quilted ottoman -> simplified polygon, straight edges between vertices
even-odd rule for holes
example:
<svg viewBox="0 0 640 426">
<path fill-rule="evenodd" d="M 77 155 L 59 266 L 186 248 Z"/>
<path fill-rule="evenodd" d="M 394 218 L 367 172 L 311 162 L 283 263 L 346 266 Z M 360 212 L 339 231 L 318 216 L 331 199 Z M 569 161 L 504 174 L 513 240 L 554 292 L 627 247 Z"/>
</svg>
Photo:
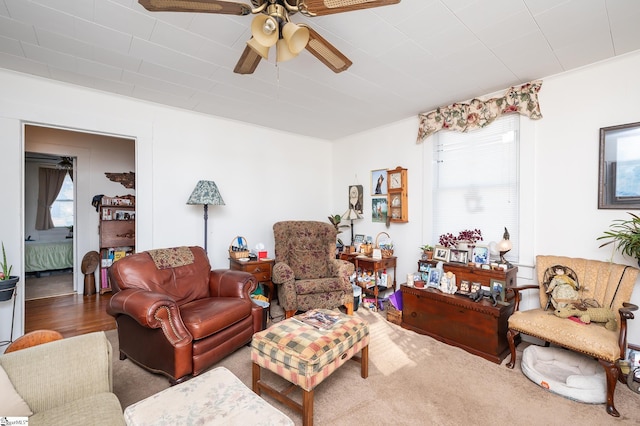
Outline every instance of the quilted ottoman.
<svg viewBox="0 0 640 426">
<path fill-rule="evenodd" d="M 359 360 L 361 365 L 361 378 L 368 378 L 368 346 L 370 337 L 368 324 L 357 316 L 351 316 L 339 313 L 339 320 L 330 328 L 322 330 L 301 322 L 294 317 L 274 324 L 267 329 L 254 334 L 251 346 L 251 358 L 253 365 L 253 390 L 259 395 L 263 391 L 288 406 L 302 413 L 304 426 L 313 425 L 313 397 L 315 387 L 349 359 Z M 302 405 L 288 397 L 291 387 L 282 391 L 278 391 L 260 379 L 261 367 L 269 370 L 302 389 Z M 315 312 L 336 315 L 335 311 L 319 309 Z M 360 357 L 356 356 L 360 352 Z"/>
</svg>

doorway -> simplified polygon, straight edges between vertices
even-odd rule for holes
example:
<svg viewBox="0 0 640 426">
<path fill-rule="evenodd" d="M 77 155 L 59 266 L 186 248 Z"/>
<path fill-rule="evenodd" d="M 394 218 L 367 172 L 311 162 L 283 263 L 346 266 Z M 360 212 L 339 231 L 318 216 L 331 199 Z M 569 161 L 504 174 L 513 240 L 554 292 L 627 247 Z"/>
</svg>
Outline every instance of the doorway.
<svg viewBox="0 0 640 426">
<path fill-rule="evenodd" d="M 25 297 L 29 291 L 28 286 L 30 280 L 50 281 L 48 292 L 38 297 L 54 297 L 71 293 L 82 299 L 84 288 L 84 276 L 79 269 L 85 254 L 98 249 L 98 214 L 91 202 L 93 197 L 98 194 L 122 195 L 127 193 L 135 194 L 135 189 L 126 189 L 118 183 L 111 182 L 105 175 L 106 172 L 135 171 L 135 139 L 29 124 L 24 126 L 25 176 L 25 200 L 24 239 L 41 240 L 45 239 L 71 241 L 72 253 L 71 267 L 46 270 L 40 273 L 38 278 L 25 267 Z M 35 229 L 35 213 L 37 206 L 37 190 L 29 184 L 34 167 L 29 165 L 36 156 L 40 162 L 48 157 L 54 168 L 63 156 L 72 162 L 73 168 L 73 222 L 47 231 L 52 236 Z M 28 308 L 25 312 L 25 321 L 29 315 Z M 25 242 L 25 257 L 28 255 Z"/>
<path fill-rule="evenodd" d="M 25 270 L 25 301 L 74 294 L 73 274 L 75 263 L 73 244 L 73 231 L 75 223 L 75 199 L 74 168 L 75 158 L 68 155 L 56 155 L 26 151 L 25 156 L 25 252 L 24 260 Z M 48 209 L 43 203 L 50 204 Z"/>
</svg>

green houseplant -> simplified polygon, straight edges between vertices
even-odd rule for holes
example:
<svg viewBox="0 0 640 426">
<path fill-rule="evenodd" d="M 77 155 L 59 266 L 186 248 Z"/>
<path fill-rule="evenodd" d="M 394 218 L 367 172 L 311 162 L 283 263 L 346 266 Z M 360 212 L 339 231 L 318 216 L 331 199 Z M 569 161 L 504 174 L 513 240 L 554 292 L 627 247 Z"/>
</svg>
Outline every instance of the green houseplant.
<svg viewBox="0 0 640 426">
<path fill-rule="evenodd" d="M 614 244 L 614 248 L 620 251 L 621 254 L 634 258 L 640 265 L 640 217 L 633 213 L 629 212 L 631 219 L 615 219 L 610 226 L 608 231 L 605 231 L 603 235 L 597 238 L 597 240 L 608 240 L 598 247 L 603 247 L 610 244 Z"/>
<path fill-rule="evenodd" d="M 431 260 L 433 256 L 433 253 L 434 247 L 430 245 L 427 244 L 425 245 L 420 246 L 420 248 L 424 254 L 425 259 L 427 260 Z"/>
<path fill-rule="evenodd" d="M 8 264 L 5 250 L 4 243 L 2 243 L 2 262 L 0 262 L 0 301 L 5 301 L 11 299 L 16 285 L 19 280 L 19 277 L 10 275 L 12 270 L 12 266 Z"/>
</svg>

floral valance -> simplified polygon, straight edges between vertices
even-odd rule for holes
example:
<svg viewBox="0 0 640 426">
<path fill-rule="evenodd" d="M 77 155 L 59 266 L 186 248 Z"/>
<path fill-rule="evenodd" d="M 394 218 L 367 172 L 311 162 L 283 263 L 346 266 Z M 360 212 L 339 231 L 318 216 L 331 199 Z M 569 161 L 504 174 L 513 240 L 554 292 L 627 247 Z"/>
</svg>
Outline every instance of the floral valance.
<svg viewBox="0 0 640 426">
<path fill-rule="evenodd" d="M 535 120 L 542 118 L 537 96 L 542 84 L 541 80 L 530 82 L 518 87 L 510 87 L 503 96 L 486 100 L 474 99 L 467 103 L 455 103 L 451 105 L 438 108 L 427 113 L 419 114 L 419 126 L 417 143 L 421 143 L 424 139 L 442 129 L 452 130 L 462 132 L 484 127 L 488 125 L 503 114 L 518 113 Z"/>
</svg>

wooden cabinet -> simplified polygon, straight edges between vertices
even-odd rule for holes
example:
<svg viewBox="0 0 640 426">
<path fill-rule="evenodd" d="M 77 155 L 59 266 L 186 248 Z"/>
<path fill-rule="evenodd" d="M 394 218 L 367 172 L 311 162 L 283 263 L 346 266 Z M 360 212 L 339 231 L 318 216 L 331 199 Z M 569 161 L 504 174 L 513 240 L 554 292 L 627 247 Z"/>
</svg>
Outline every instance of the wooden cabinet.
<svg viewBox="0 0 640 426">
<path fill-rule="evenodd" d="M 395 222 L 399 223 L 408 222 L 408 199 L 407 176 L 407 169 L 399 167 L 395 169 L 387 171 L 388 216 L 390 222 Z"/>
<path fill-rule="evenodd" d="M 476 302 L 465 296 L 445 294 L 436 289 L 431 288 L 419 289 L 402 284 L 401 289 L 403 298 L 402 327 L 430 336 L 445 343 L 459 347 L 469 352 L 499 364 L 507 356 L 509 349 L 506 335 L 508 327 L 508 318 L 513 312 L 514 304 L 503 305 L 499 304 L 495 306 L 487 299 Z"/>
<path fill-rule="evenodd" d="M 108 276 L 108 269 L 113 263 L 121 258 L 134 252 L 135 250 L 135 199 L 132 195 L 125 197 L 103 197 L 99 210 L 100 219 L 99 230 L 101 263 L 100 264 L 100 294 L 111 291 L 111 285 Z"/>
</svg>

